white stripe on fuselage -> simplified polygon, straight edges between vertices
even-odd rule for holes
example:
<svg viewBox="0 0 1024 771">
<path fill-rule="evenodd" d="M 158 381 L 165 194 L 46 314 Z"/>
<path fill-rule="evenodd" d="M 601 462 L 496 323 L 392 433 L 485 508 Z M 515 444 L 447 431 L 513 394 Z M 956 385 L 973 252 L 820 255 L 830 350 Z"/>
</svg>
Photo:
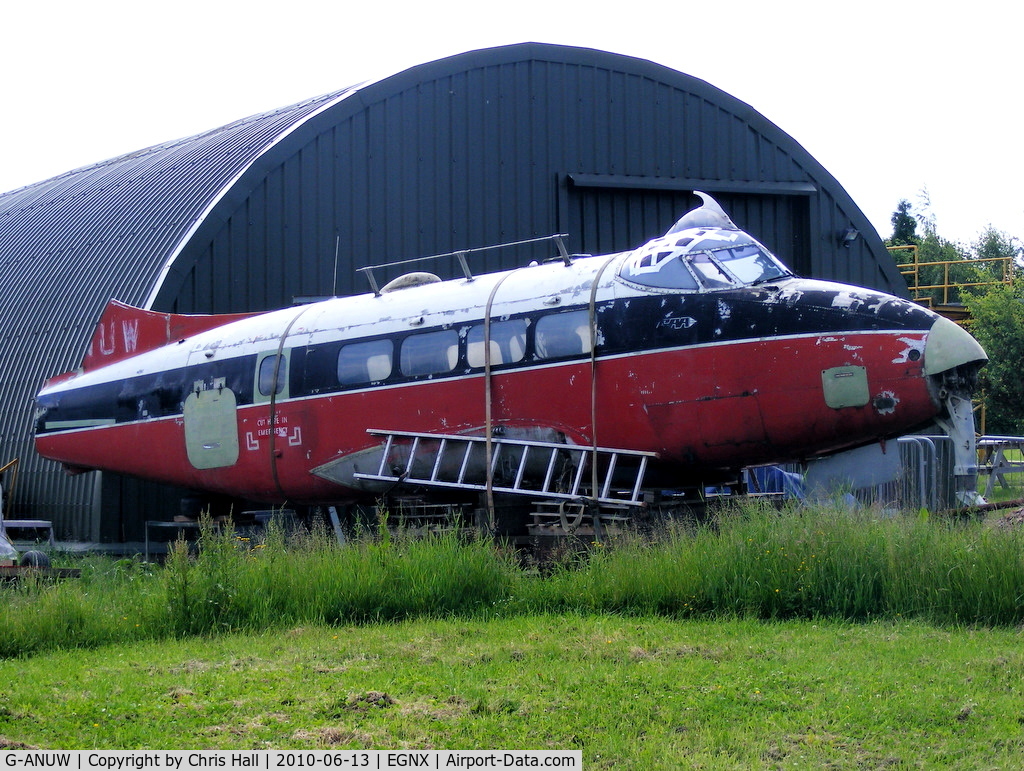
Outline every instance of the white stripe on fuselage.
<svg viewBox="0 0 1024 771">
<path fill-rule="evenodd" d="M 231 323 L 80 375 L 43 389 L 43 394 L 55 394 L 83 387 L 119 381 L 138 376 L 178 370 L 192 364 L 240 358 L 278 349 L 280 338 L 297 314 L 303 314 L 290 331 L 284 347 L 289 348 L 395 334 L 445 325 L 481 323 L 490 292 L 503 275 L 513 273 L 503 283 L 492 306 L 492 318 L 589 303 L 591 283 L 602 261 L 586 258 L 577 260 L 567 267 L 564 263 L 546 264 L 501 273 L 485 274 L 470 281 L 461 279 L 409 288 L 377 296 L 370 294 L 330 299 L 306 306 L 281 309 Z M 615 270 L 606 270 L 598 295 L 598 302 L 615 297 L 644 295 L 614 281 Z"/>
<path fill-rule="evenodd" d="M 607 258 L 579 258 L 569 265 L 559 262 L 482 275 L 472 280 L 460 279 L 412 287 L 378 296 L 370 294 L 330 299 L 305 306 L 280 309 L 231 323 L 68 379 L 43 389 L 42 394 L 52 395 L 90 386 L 117 382 L 136 377 L 176 371 L 197 364 L 237 359 L 278 350 L 285 332 L 289 335 L 282 348 L 295 348 L 374 337 L 384 337 L 445 326 L 481 324 L 492 288 L 501 281 L 490 315 L 494 319 L 589 304 L 592 281 Z M 595 299 L 598 304 L 612 300 L 650 297 L 652 292 L 636 289 L 616 279 L 620 263 L 632 253 L 618 254 L 604 272 Z M 686 297 L 713 297 L 715 292 L 679 292 L 675 294 Z M 792 278 L 799 283 L 797 291 L 801 293 L 817 281 Z M 854 292 L 858 289 L 821 282 L 821 286 Z M 792 338 L 825 337 L 826 333 L 795 334 Z M 773 337 L 732 341 L 728 344 L 787 338 Z M 833 332 L 837 335 L 866 334 L 879 330 Z M 684 347 L 693 348 L 722 344 L 714 342 Z M 445 373 L 437 378 L 459 377 Z M 778 297 L 788 296 L 785 289 Z M 537 364 L 542 367 L 559 364 Z"/>
<path fill-rule="evenodd" d="M 660 356 L 718 347 L 722 348 L 771 342 L 784 342 L 806 339 L 817 339 L 824 342 L 835 342 L 842 338 L 866 336 L 897 336 L 905 343 L 913 342 L 916 335 L 920 335 L 922 347 L 927 337 L 927 331 L 911 332 L 904 330 L 877 330 L 873 329 L 838 332 L 819 332 L 712 342 L 607 355 L 597 357 L 598 364 L 625 358 L 635 358 L 650 355 Z M 348 396 L 367 392 L 390 391 L 446 382 L 485 378 L 484 372 L 477 371 L 470 373 L 455 373 L 439 375 L 426 379 L 383 384 L 280 399 L 276 401 L 279 409 L 282 405 Z M 113 419 L 46 422 L 47 435 L 69 434 L 109 427 L 116 424 Z M 589 366 L 589 359 L 574 360 L 544 363 L 533 363 L 518 367 L 503 368 L 493 373 L 492 377 L 500 377 L 506 374 L 528 374 L 532 372 L 557 368 Z M 176 414 L 117 423 L 118 426 L 181 419 L 181 412 Z M 239 411 L 257 409 L 266 412 L 269 408 L 269 403 L 239 405 Z M 113 369 L 116 365 L 104 369 Z"/>
</svg>

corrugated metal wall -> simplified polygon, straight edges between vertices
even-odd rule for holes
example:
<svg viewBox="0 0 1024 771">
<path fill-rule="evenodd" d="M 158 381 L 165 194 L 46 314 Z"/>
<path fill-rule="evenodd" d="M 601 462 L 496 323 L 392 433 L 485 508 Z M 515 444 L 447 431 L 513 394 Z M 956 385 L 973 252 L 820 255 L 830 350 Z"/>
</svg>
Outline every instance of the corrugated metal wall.
<svg viewBox="0 0 1024 771">
<path fill-rule="evenodd" d="M 44 379 L 77 367 L 100 314 L 109 298 L 143 306 L 163 265 L 231 180 L 264 152 L 281 134 L 339 96 L 331 95 L 218 128 L 199 136 L 168 143 L 68 173 L 0 196 L 0 340 L 4 353 L 0 365 L 0 465 L 16 457 L 21 461 L 9 517 L 53 520 L 57 537 L 91 541 L 119 539 L 123 529 L 96 516 L 104 496 L 99 474 L 68 477 L 57 464 L 39 458 L 32 447 L 33 399 Z M 158 509 L 163 496 L 156 495 L 135 510 Z"/>
<path fill-rule="evenodd" d="M 107 477 L 100 488 L 94 475 L 70 481 L 30 453 L 31 399 L 42 378 L 76 366 L 96 318 L 109 297 L 177 312 L 221 312 L 274 308 L 304 297 L 366 291 L 355 269 L 363 265 L 568 231 L 572 251 L 599 253 L 629 248 L 665 231 L 693 202 L 692 189 L 715 193 L 737 223 L 763 240 L 801 273 L 902 292 L 904 287 L 877 235 L 837 182 L 792 139 L 747 105 L 701 81 L 646 61 L 590 50 L 524 43 L 466 54 L 420 66 L 350 92 L 341 92 L 112 161 L 0 196 L 0 337 L 8 354 L 0 368 L 0 450 L 28 460 L 15 499 L 23 514 L 54 519 L 61 535 L 100 540 L 139 540 L 143 520 L 172 514 L 174 496 L 155 486 Z M 539 249 L 527 255 L 500 250 L 477 259 L 476 271 L 499 269 L 550 254 Z M 864 235 L 850 249 L 839 247 L 839 234 L 853 226 Z"/>
<path fill-rule="evenodd" d="M 800 272 L 899 291 L 899 276 L 879 269 L 878 260 L 892 263 L 877 238 L 861 238 L 851 250 L 838 246 L 839 233 L 853 225 L 870 237 L 873 231 L 836 183 L 798 144 L 748 106 L 701 81 L 650 63 L 595 51 L 529 44 L 468 54 L 419 67 L 368 87 L 310 123 L 311 131 L 277 148 L 280 156 L 260 174 L 247 175 L 233 187 L 233 209 L 222 206 L 223 219 L 200 229 L 181 255 L 192 270 L 165 282 L 155 305 L 164 310 L 216 312 L 275 307 L 292 298 L 366 291 L 365 280 L 354 271 L 362 265 L 565 232 L 572 251 L 595 253 L 626 249 L 663 232 L 695 201 L 689 191 L 700 188 L 716 194 L 740 225 L 755 233 Z M 496 252 L 477 258 L 480 271 L 518 265 L 523 255 Z M 335 249 L 340 251 L 339 276 L 333 277 Z"/>
</svg>

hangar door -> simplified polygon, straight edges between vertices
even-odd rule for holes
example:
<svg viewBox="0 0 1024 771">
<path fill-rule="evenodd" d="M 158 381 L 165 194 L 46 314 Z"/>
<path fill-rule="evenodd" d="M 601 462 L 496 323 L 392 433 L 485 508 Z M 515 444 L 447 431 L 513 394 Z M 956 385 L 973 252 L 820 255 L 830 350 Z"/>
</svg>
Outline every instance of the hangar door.
<svg viewBox="0 0 1024 771">
<path fill-rule="evenodd" d="M 571 175 L 562 200 L 566 208 L 559 214 L 562 231 L 570 234 L 569 250 L 580 253 L 603 254 L 632 249 L 651 239 L 662 235 L 685 213 L 701 202 L 690 190 L 664 189 L 603 185 L 582 175 Z M 810 245 L 810 197 L 805 194 L 718 192 L 707 190 L 722 206 L 738 226 L 763 243 L 797 274 L 807 275 L 811 272 Z"/>
</svg>

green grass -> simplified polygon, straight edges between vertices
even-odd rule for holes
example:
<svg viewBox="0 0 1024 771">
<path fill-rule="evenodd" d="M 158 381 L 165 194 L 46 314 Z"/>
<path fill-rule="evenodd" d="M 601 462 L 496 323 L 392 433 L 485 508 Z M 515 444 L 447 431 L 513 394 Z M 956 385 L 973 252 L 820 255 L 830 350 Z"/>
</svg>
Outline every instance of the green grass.
<svg viewBox="0 0 1024 771">
<path fill-rule="evenodd" d="M 586 768 L 626 769 L 877 768 L 1016 768 L 1024 751 L 1024 661 L 1019 630 L 941 629 L 918 622 L 720 621 L 568 614 L 469 620 L 456 618 L 332 626 L 304 626 L 260 634 L 108 645 L 97 651 L 68 650 L 0 662 L 0 747 L 131 749 L 399 748 L 412 749 L 581 749 Z"/>
<path fill-rule="evenodd" d="M 992 486 L 992 490 L 987 499 L 991 503 L 1014 501 L 1024 499 L 1024 479 L 1022 473 L 1014 471 L 1003 475 L 1002 480 L 997 479 Z M 1013 463 L 1024 463 L 1024 455 L 1018 450 L 1006 450 L 1004 459 Z M 990 480 L 987 476 L 981 476 L 978 481 L 979 491 L 984 493 Z"/>
<path fill-rule="evenodd" d="M 0 637 L 0 658 L 60 648 L 97 646 L 112 642 L 171 639 L 200 634 L 251 632 L 303 624 L 346 624 L 428 617 L 490 618 L 565 612 L 689 618 L 749 617 L 766 619 L 919 620 L 937 624 L 1008 626 L 1024 623 L 1024 527 L 1001 528 L 989 523 L 916 516 L 882 517 L 876 512 L 796 508 L 782 513 L 749 505 L 699 527 L 677 525 L 648 538 L 623 537 L 568 556 L 543 570 L 521 566 L 510 552 L 483 540 L 464 542 L 452 534 L 428 539 L 390 537 L 386 532 L 340 547 L 323 532 L 289 538 L 272 527 L 263 542 L 254 543 L 205 527 L 198 557 L 182 543 L 175 546 L 165 567 L 97 559 L 84 563 L 80 580 L 54 584 L 28 581 L 0 588 L 4 633 Z"/>
<path fill-rule="evenodd" d="M 653 613 L 680 616 L 734 614 L 764 618 L 834 618 L 854 620 L 917 618 L 937 623 L 1018 624 L 1024 619 L 1024 530 L 999 528 L 992 524 L 918 516 L 879 517 L 877 512 L 797 509 L 782 513 L 750 508 L 692 532 L 673 528 L 655 542 L 637 541 L 597 551 L 582 569 L 562 570 L 544 582 L 534 582 L 524 589 L 535 609 L 584 610 L 627 613 Z"/>
<path fill-rule="evenodd" d="M 450 535 L 420 540 L 392 536 L 384 530 L 339 547 L 326 533 L 286 534 L 272 527 L 258 544 L 205 525 L 198 554 L 178 544 L 164 566 L 96 558 L 82 562 L 82 579 L 57 583 L 32 580 L 0 587 L 0 748 L 433 748 L 582 749 L 587 768 L 1012 768 L 1024 752 L 1024 530 L 983 522 L 817 509 L 770 510 L 748 505 L 705 525 L 677 524 L 647 538 L 623 537 L 566 554 L 553 565 L 524 565 L 507 549 Z"/>
</svg>

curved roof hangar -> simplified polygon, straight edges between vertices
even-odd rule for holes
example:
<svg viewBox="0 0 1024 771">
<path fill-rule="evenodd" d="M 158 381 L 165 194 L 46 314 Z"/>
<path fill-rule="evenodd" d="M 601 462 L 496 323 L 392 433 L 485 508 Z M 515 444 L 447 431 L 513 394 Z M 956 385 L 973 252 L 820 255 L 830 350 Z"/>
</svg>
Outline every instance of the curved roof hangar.
<svg viewBox="0 0 1024 771">
<path fill-rule="evenodd" d="M 357 266 L 567 231 L 573 251 L 600 253 L 629 248 L 665 231 L 692 203 L 695 188 L 713 193 L 737 223 L 763 241 L 799 272 L 902 293 L 902 281 L 870 224 L 841 187 L 798 143 L 749 106 L 702 81 L 645 60 L 585 49 L 530 43 L 462 54 L 185 138 L 93 165 L 0 196 L 0 290 L 5 298 L 0 327 L 7 355 L 0 371 L 0 447 L 24 461 L 16 502 L 20 515 L 53 519 L 60 535 L 96 541 L 138 539 L 142 507 L 151 519 L 164 498 L 130 482 L 66 477 L 31 451 L 31 400 L 42 378 L 76 367 L 103 306 L 111 298 L 158 310 L 207 313 L 270 309 L 303 297 L 363 291 Z M 496 251 L 479 270 L 507 268 L 524 257 Z M 850 229 L 863 235 L 850 248 L 842 245 L 839 236 Z"/>
</svg>

